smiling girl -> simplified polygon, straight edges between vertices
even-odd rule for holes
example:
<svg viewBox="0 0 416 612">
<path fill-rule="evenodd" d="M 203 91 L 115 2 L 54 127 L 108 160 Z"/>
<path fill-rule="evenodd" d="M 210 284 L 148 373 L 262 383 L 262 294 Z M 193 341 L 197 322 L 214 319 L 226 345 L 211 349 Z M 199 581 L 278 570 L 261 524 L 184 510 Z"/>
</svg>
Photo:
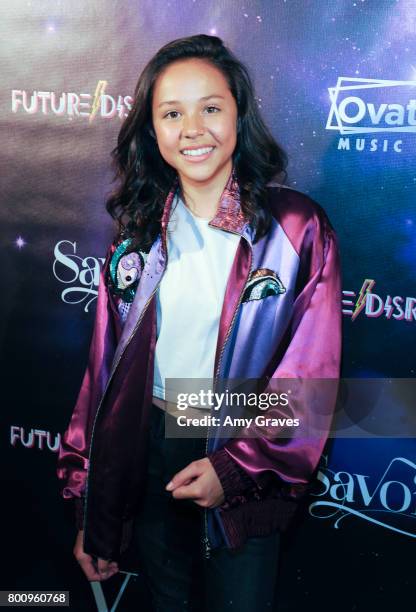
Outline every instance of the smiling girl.
<svg viewBox="0 0 416 612">
<path fill-rule="evenodd" d="M 160 49 L 143 70 L 135 90 L 134 104 L 121 129 L 114 155 L 118 185 L 106 207 L 119 224 L 117 233 L 107 253 L 100 280 L 96 315 L 88 365 L 69 427 L 62 438 L 57 474 L 63 482 L 63 498 L 75 498 L 78 530 L 74 553 L 89 580 L 104 580 L 118 571 L 120 557 L 130 543 L 135 543 L 156 610 L 255 611 L 272 610 L 281 532 L 289 525 L 312 480 L 327 439 L 328 430 L 306 444 L 297 431 L 284 440 L 258 436 L 241 439 L 211 435 L 206 438 L 165 438 L 165 426 L 172 415 L 166 410 L 170 379 L 225 379 L 338 378 L 341 346 L 340 271 L 336 235 L 322 207 L 304 194 L 270 181 L 283 176 L 287 158 L 261 119 L 248 71 L 217 37 L 200 35 L 173 41 Z M 322 414 L 330 415 L 334 405 L 329 395 L 321 401 Z M 292 417 L 302 418 L 301 408 L 293 407 Z"/>
</svg>

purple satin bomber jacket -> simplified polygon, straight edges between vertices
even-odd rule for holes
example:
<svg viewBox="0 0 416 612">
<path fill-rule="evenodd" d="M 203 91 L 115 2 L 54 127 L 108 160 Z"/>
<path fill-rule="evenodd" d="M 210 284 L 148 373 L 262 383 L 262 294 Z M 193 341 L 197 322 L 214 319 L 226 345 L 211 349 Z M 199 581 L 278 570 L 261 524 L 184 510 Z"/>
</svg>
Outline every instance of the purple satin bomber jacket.
<svg viewBox="0 0 416 612">
<path fill-rule="evenodd" d="M 233 171 L 221 196 L 217 212 L 208 225 L 241 235 L 228 280 L 220 318 L 214 372 L 219 379 L 339 379 L 341 357 L 341 274 L 337 237 L 323 208 L 308 196 L 288 187 L 271 183 L 267 187 L 269 203 L 273 218 L 269 232 L 253 245 L 254 231 L 241 209 L 238 181 Z M 146 474 L 149 421 L 152 404 L 154 358 L 156 339 L 156 291 L 167 264 L 167 226 L 178 183 L 177 178 L 166 200 L 159 233 L 150 250 L 125 322 L 119 313 L 120 297 L 110 290 L 109 267 L 121 237 L 109 247 L 101 273 L 94 326 L 87 366 L 74 410 L 59 451 L 57 473 L 62 485 L 62 498 L 75 500 L 77 527 L 84 530 L 84 551 L 99 558 L 118 560 L 131 541 L 133 524 Z M 231 549 L 239 548 L 248 537 L 259 536 L 286 529 L 300 501 L 308 492 L 329 434 L 330 418 L 322 435 L 307 439 L 293 428 L 290 438 L 246 437 L 228 439 L 214 434 L 207 439 L 207 454 L 224 489 L 224 502 L 216 508 L 205 508 L 204 544 L 207 558 L 212 548 L 225 545 Z M 244 299 L 249 283 L 265 271 L 278 280 L 281 290 L 261 299 Z M 324 411 L 331 419 L 335 406 L 334 396 L 323 397 Z M 303 404 L 295 404 L 291 415 L 302 418 Z"/>
</svg>

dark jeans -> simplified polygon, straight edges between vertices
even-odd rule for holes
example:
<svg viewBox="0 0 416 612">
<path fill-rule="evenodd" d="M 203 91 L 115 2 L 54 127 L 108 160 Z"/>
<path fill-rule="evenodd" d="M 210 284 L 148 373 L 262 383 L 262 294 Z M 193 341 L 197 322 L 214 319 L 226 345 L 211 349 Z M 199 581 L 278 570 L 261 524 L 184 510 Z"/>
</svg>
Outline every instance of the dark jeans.
<svg viewBox="0 0 416 612">
<path fill-rule="evenodd" d="M 146 580 L 151 591 L 155 612 L 186 612 L 190 611 L 223 612 L 231 610 L 242 612 L 268 612 L 274 609 L 273 600 L 277 570 L 280 536 L 278 532 L 266 537 L 249 538 L 243 547 L 233 552 L 225 547 L 211 550 L 211 559 L 205 560 L 202 555 L 203 509 L 191 500 L 176 500 L 164 488 L 173 475 L 194 460 L 205 457 L 205 439 L 170 439 L 164 437 L 164 425 L 165 413 L 153 404 L 150 432 L 149 465 L 145 496 L 135 523 L 135 539 Z"/>
</svg>

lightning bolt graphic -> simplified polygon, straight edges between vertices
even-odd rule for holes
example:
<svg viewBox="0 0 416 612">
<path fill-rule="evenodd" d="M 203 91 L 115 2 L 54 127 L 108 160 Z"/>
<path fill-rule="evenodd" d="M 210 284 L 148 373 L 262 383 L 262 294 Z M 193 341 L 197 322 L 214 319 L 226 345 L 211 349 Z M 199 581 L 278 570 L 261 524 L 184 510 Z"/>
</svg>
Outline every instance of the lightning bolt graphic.
<svg viewBox="0 0 416 612">
<path fill-rule="evenodd" d="M 352 314 L 351 319 L 353 321 L 355 320 L 361 311 L 364 307 L 366 302 L 366 298 L 367 294 L 371 292 L 375 284 L 375 280 L 371 279 L 365 279 L 359 293 L 355 306 L 355 308 Z"/>
<path fill-rule="evenodd" d="M 389 295 L 386 300 L 384 307 L 384 309 L 386 313 L 386 318 L 389 319 L 391 318 L 391 315 L 393 311 L 392 300 L 391 296 Z"/>
<path fill-rule="evenodd" d="M 91 111 L 89 118 L 89 122 L 92 122 L 100 107 L 101 97 L 105 92 L 108 82 L 104 80 L 99 80 L 96 87 L 92 104 Z"/>
</svg>

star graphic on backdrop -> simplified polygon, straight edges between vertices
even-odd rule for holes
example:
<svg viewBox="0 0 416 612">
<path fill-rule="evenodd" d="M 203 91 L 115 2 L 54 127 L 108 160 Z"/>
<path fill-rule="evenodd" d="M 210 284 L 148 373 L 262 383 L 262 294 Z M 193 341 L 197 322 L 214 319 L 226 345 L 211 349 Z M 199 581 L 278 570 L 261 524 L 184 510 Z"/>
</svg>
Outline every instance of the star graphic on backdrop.
<svg viewBox="0 0 416 612">
<path fill-rule="evenodd" d="M 20 236 L 19 235 L 15 241 L 15 245 L 20 249 L 21 249 L 27 244 L 25 240 Z"/>
</svg>

